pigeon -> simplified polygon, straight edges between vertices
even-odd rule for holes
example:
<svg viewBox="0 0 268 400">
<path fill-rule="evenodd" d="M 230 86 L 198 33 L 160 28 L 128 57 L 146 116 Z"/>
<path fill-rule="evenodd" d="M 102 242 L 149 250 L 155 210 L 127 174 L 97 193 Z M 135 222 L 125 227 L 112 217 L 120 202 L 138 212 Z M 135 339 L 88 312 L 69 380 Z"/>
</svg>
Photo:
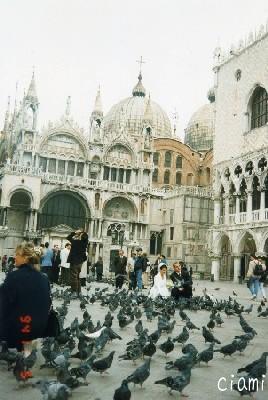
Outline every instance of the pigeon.
<svg viewBox="0 0 268 400">
<path fill-rule="evenodd" d="M 166 357 L 168 353 L 172 352 L 174 348 L 174 344 L 170 337 L 168 337 L 167 341 L 161 344 L 159 347 L 160 350 L 165 353 Z"/>
<path fill-rule="evenodd" d="M 147 356 L 151 357 L 155 354 L 156 350 L 156 347 L 152 340 L 152 338 L 150 338 L 148 343 L 146 344 L 145 345 L 142 349 L 143 356 Z"/>
<path fill-rule="evenodd" d="M 192 367 L 193 366 L 195 361 L 194 360 L 195 357 L 190 353 L 186 353 L 181 357 L 177 359 L 173 362 L 173 361 L 166 363 L 166 365 L 165 369 L 167 370 L 176 369 L 180 371 L 183 371 Z"/>
<path fill-rule="evenodd" d="M 172 391 L 177 391 L 182 395 L 180 396 L 188 397 L 187 395 L 183 393 L 184 388 L 190 383 L 191 371 L 191 369 L 189 369 L 184 371 L 181 375 L 173 377 L 174 376 L 169 376 L 161 380 L 155 381 L 155 384 L 161 384 L 166 385 L 169 389 L 169 390 L 170 395 Z"/>
<path fill-rule="evenodd" d="M 61 384 L 65 384 L 66 385 L 70 388 L 73 389 L 78 387 L 82 385 L 87 385 L 87 383 L 81 383 L 76 377 L 72 376 L 68 368 L 68 365 L 64 364 L 59 366 L 58 365 L 56 372 L 57 379 Z"/>
<path fill-rule="evenodd" d="M 21 382 L 25 383 L 28 379 L 33 377 L 31 371 L 27 370 L 27 368 L 25 364 L 25 360 L 22 353 L 18 353 L 16 363 L 13 369 L 13 374 L 20 385 Z"/>
<path fill-rule="evenodd" d="M 244 312 L 248 314 L 252 312 L 253 308 L 253 304 L 250 305 L 250 306 L 245 309 L 244 308 Z"/>
<path fill-rule="evenodd" d="M 143 329 L 142 321 L 140 319 L 135 326 L 135 330 L 138 335 L 140 335 L 142 333 Z"/>
<path fill-rule="evenodd" d="M 174 344 L 176 342 L 183 344 L 186 343 L 189 338 L 189 333 L 186 327 L 184 325 L 182 333 L 181 333 L 176 337 L 173 339 Z"/>
<path fill-rule="evenodd" d="M 257 312 L 260 313 L 262 312 L 262 305 L 260 304 L 257 309 Z"/>
<path fill-rule="evenodd" d="M 249 342 L 249 340 L 243 339 L 235 339 L 237 350 L 238 351 L 239 351 L 241 355 L 246 348 Z"/>
<path fill-rule="evenodd" d="M 70 369 L 70 373 L 71 375 L 76 377 L 77 378 L 83 378 L 85 382 L 87 377 L 87 376 L 91 370 L 93 361 L 96 359 L 96 355 L 93 355 L 87 360 L 81 363 L 78 367 Z"/>
<path fill-rule="evenodd" d="M 128 383 L 127 380 L 123 380 L 120 387 L 117 389 L 115 391 L 114 395 L 113 400 L 130 400 L 131 398 L 131 392 L 128 387 Z"/>
<path fill-rule="evenodd" d="M 10 370 L 16 361 L 17 359 L 18 354 L 17 351 L 13 351 L 9 350 L 6 342 L 2 341 L 1 343 L 2 349 L 1 347 L 0 357 L 0 361 L 4 361 L 8 363 L 7 364 L 8 370 Z"/>
<path fill-rule="evenodd" d="M 221 317 L 219 313 L 218 313 L 215 318 L 216 325 L 221 327 L 221 326 L 224 322 Z"/>
<path fill-rule="evenodd" d="M 266 308 L 266 310 L 258 314 L 258 317 L 264 317 L 264 318 L 268 317 L 268 308 Z"/>
<path fill-rule="evenodd" d="M 205 343 L 210 342 L 210 343 L 214 343 L 221 344 L 221 342 L 214 337 L 212 333 L 203 326 L 202 329 L 202 333 L 205 340 Z"/>
<path fill-rule="evenodd" d="M 161 336 L 161 332 L 159 329 L 157 330 L 150 335 L 149 334 L 149 338 L 151 338 L 154 343 L 157 343 L 159 339 Z"/>
<path fill-rule="evenodd" d="M 207 325 L 207 329 L 208 327 L 210 331 L 214 331 L 213 330 L 215 326 L 215 323 L 213 319 L 210 319 L 210 320 Z"/>
<path fill-rule="evenodd" d="M 256 380 L 251 378 L 250 376 L 239 377 L 238 383 L 233 384 L 232 388 L 240 394 L 240 396 L 248 395 L 252 397 L 252 393 L 256 393 L 254 392 L 258 391 L 259 385 L 258 380 L 256 383 Z"/>
<path fill-rule="evenodd" d="M 190 330 L 200 330 L 200 328 L 199 328 L 195 325 L 188 319 L 186 322 L 186 327 Z"/>
<path fill-rule="evenodd" d="M 148 358 L 145 362 L 144 364 L 143 364 L 139 367 L 130 375 L 126 378 L 127 383 L 133 382 L 135 384 L 133 385 L 139 384 L 142 388 L 142 386 L 145 381 L 150 375 L 150 366 L 151 358 Z"/>
<path fill-rule="evenodd" d="M 59 383 L 60 382 L 54 381 L 40 380 L 36 382 L 31 386 L 41 389 L 40 390 L 43 395 L 43 400 L 67 400 L 70 395 L 71 397 L 71 390 L 67 385 Z"/>
<path fill-rule="evenodd" d="M 233 289 L 233 296 L 237 296 L 237 294 Z"/>
<path fill-rule="evenodd" d="M 32 369 L 35 364 L 37 360 L 37 350 L 35 347 L 28 356 L 24 358 L 24 362 L 27 369 L 28 370 Z"/>
<path fill-rule="evenodd" d="M 101 374 L 111 367 L 115 351 L 112 351 L 108 356 L 102 359 L 97 360 L 92 363 L 92 370 L 96 371 L 94 372 L 98 372 Z"/>
<path fill-rule="evenodd" d="M 219 352 L 223 354 L 225 358 L 225 356 L 230 356 L 235 352 L 237 351 L 237 343 L 238 342 L 234 341 L 233 342 L 222 347 L 219 349 L 213 351 L 215 352 Z"/>
<path fill-rule="evenodd" d="M 240 373 L 244 371 L 250 374 L 251 370 L 257 365 L 264 359 L 268 356 L 268 352 L 263 352 L 260 358 L 247 365 L 244 367 L 239 368 L 237 371 L 237 373 Z"/>
<path fill-rule="evenodd" d="M 214 345 L 212 342 L 208 348 L 199 353 L 198 352 L 197 359 L 198 364 L 199 362 L 199 367 L 201 362 L 205 362 L 208 367 L 208 362 L 212 360 L 214 355 L 213 349 Z"/>
</svg>

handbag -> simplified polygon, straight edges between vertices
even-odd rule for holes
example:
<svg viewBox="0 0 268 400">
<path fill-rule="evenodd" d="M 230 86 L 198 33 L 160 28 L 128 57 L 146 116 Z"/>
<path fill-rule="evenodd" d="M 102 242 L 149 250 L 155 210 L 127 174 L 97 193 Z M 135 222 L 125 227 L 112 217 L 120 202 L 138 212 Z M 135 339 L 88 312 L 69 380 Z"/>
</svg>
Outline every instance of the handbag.
<svg viewBox="0 0 268 400">
<path fill-rule="evenodd" d="M 58 337 L 60 334 L 61 329 L 60 328 L 60 323 L 58 318 L 58 314 L 52 307 L 49 312 L 47 324 L 44 334 L 44 337 Z"/>
</svg>

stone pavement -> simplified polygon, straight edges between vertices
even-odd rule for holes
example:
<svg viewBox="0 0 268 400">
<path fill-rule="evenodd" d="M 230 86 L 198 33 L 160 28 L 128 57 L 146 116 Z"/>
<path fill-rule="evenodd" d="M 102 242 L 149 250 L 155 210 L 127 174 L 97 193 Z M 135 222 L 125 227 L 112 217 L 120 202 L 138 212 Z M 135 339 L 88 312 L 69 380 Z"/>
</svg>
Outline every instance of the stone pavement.
<svg viewBox="0 0 268 400">
<path fill-rule="evenodd" d="M 222 353 L 215 353 L 214 359 L 207 367 L 203 365 L 199 368 L 194 368 L 192 372 L 191 383 L 185 390 L 191 400 L 202 400 L 239 399 L 239 393 L 230 390 L 231 373 L 235 375 L 238 368 L 258 358 L 263 351 L 268 351 L 268 319 L 257 318 L 256 308 L 259 303 L 250 301 L 250 294 L 247 288 L 241 285 L 235 285 L 231 282 L 221 282 L 195 281 L 195 295 L 201 295 L 204 287 L 218 299 L 227 298 L 235 290 L 238 295 L 237 300 L 245 305 L 254 304 L 253 313 L 244 317 L 259 333 L 247 348 L 243 357 L 236 353 L 231 357 L 223 358 Z M 108 354 L 112 350 L 116 351 L 112 367 L 108 374 L 103 376 L 91 371 L 88 376 L 89 386 L 79 388 L 73 391 L 72 400 L 84 400 L 94 399 L 109 400 L 113 399 L 114 390 L 120 386 L 120 382 L 132 372 L 143 361 L 138 361 L 135 366 L 131 361 L 118 361 L 118 355 L 123 353 L 127 342 L 136 336 L 133 323 L 121 331 L 115 316 L 112 328 L 123 337 L 123 341 L 114 341 L 106 346 L 103 356 Z M 176 375 L 176 371 L 165 371 L 165 365 L 166 361 L 174 360 L 181 355 L 181 346 L 177 343 L 173 352 L 166 357 L 159 349 L 153 357 L 151 364 L 151 375 L 145 383 L 143 388 L 137 387 L 133 388 L 133 384 L 128 385 L 132 392 L 131 400 L 149 400 L 156 398 L 163 400 L 169 400 L 170 396 L 165 386 L 154 385 L 154 381 L 169 375 Z M 43 398 L 38 390 L 28 387 L 18 389 L 12 372 L 7 372 L 5 364 L 0 363 L 0 400 L 37 400 Z M 214 329 L 214 335 L 224 344 L 229 343 L 234 336 L 242 333 L 237 317 L 227 318 L 223 312 L 224 327 Z M 102 321 L 108 309 L 103 307 L 97 302 L 87 306 L 87 310 L 91 314 L 93 322 Z M 209 313 L 205 311 L 191 312 L 186 312 L 195 324 L 200 327 L 207 324 Z M 53 372 L 47 369 L 39 370 L 39 366 L 42 361 L 42 356 L 40 353 L 38 363 L 33 370 L 34 377 L 31 381 L 42 377 L 53 378 Z M 79 301 L 73 299 L 66 323 L 69 324 L 78 315 L 82 320 L 82 313 L 79 307 Z M 193 343 L 199 350 L 206 348 L 202 335 L 199 331 L 190 333 L 189 342 Z M 264 389 L 255 395 L 256 400 L 263 400 L 268 398 L 268 376 L 264 384 Z M 176 311 L 175 317 L 176 321 L 176 326 L 171 336 L 175 337 L 182 330 L 183 324 Z M 228 390 L 221 392 L 218 388 L 218 380 L 222 377 L 226 377 Z M 150 323 L 143 318 L 143 326 L 148 328 L 150 333 L 156 328 L 157 319 Z M 164 333 L 157 344 L 163 343 L 168 337 Z M 92 289 L 96 286 L 107 286 L 104 284 L 91 284 Z M 179 394 L 173 391 L 173 398 L 179 398 Z M 217 292 L 213 289 L 217 287 L 221 288 Z M 75 360 L 74 365 L 79 365 Z"/>
</svg>

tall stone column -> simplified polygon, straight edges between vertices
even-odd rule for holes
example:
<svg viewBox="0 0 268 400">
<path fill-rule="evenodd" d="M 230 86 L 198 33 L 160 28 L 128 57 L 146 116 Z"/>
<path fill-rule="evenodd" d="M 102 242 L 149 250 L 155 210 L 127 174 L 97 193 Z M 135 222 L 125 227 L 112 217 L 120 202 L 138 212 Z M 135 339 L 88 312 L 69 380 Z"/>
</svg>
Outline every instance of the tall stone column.
<svg viewBox="0 0 268 400">
<path fill-rule="evenodd" d="M 248 191 L 247 196 L 247 210 L 246 208 L 247 216 L 247 222 L 251 222 L 252 220 L 252 191 Z"/>
<path fill-rule="evenodd" d="M 96 263 L 99 257 L 99 243 L 97 243 L 96 248 L 95 257 L 95 261 Z"/>
<path fill-rule="evenodd" d="M 224 223 L 227 225 L 229 225 L 229 195 L 227 194 L 224 200 L 225 202 L 225 208 Z"/>
<path fill-rule="evenodd" d="M 235 222 L 238 223 L 240 222 L 240 217 L 239 219 L 240 215 L 239 216 L 240 212 L 240 198 L 238 194 L 236 196 L 236 201 L 235 216 Z"/>
<path fill-rule="evenodd" d="M 220 256 L 214 256 L 212 259 L 211 274 L 215 275 L 214 276 L 214 280 L 216 281 L 219 281 L 220 271 Z"/>
<path fill-rule="evenodd" d="M 239 279 L 238 278 L 241 274 L 241 256 L 239 255 L 234 255 L 234 275 L 233 279 L 234 283 L 238 283 Z"/>
<path fill-rule="evenodd" d="M 262 188 L 261 192 L 260 207 L 260 221 L 264 221 L 265 217 L 265 192 Z"/>
<path fill-rule="evenodd" d="M 221 200 L 219 198 L 215 198 L 214 201 L 214 224 L 216 225 L 220 224 L 221 208 Z"/>
</svg>

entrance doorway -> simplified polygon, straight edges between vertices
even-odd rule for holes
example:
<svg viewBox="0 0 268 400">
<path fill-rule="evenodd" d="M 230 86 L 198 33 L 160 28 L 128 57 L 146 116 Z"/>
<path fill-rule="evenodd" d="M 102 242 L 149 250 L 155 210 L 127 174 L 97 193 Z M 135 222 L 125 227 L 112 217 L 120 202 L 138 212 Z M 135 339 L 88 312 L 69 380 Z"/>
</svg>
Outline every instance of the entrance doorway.
<svg viewBox="0 0 268 400">
<path fill-rule="evenodd" d="M 114 260 L 119 254 L 119 250 L 117 249 L 112 249 L 114 250 L 110 250 L 110 261 L 109 270 L 110 272 L 114 272 Z"/>
<path fill-rule="evenodd" d="M 253 236 L 249 233 L 247 231 L 241 243 L 241 273 L 242 277 L 244 273 L 245 276 L 248 270 L 249 262 L 250 255 L 256 253 L 256 245 Z"/>
<path fill-rule="evenodd" d="M 233 259 L 231 255 L 232 250 L 230 241 L 227 235 L 222 237 L 221 253 L 222 257 L 221 258 L 220 275 L 220 279 L 223 280 L 232 280 L 234 275 L 234 272 Z"/>
</svg>

